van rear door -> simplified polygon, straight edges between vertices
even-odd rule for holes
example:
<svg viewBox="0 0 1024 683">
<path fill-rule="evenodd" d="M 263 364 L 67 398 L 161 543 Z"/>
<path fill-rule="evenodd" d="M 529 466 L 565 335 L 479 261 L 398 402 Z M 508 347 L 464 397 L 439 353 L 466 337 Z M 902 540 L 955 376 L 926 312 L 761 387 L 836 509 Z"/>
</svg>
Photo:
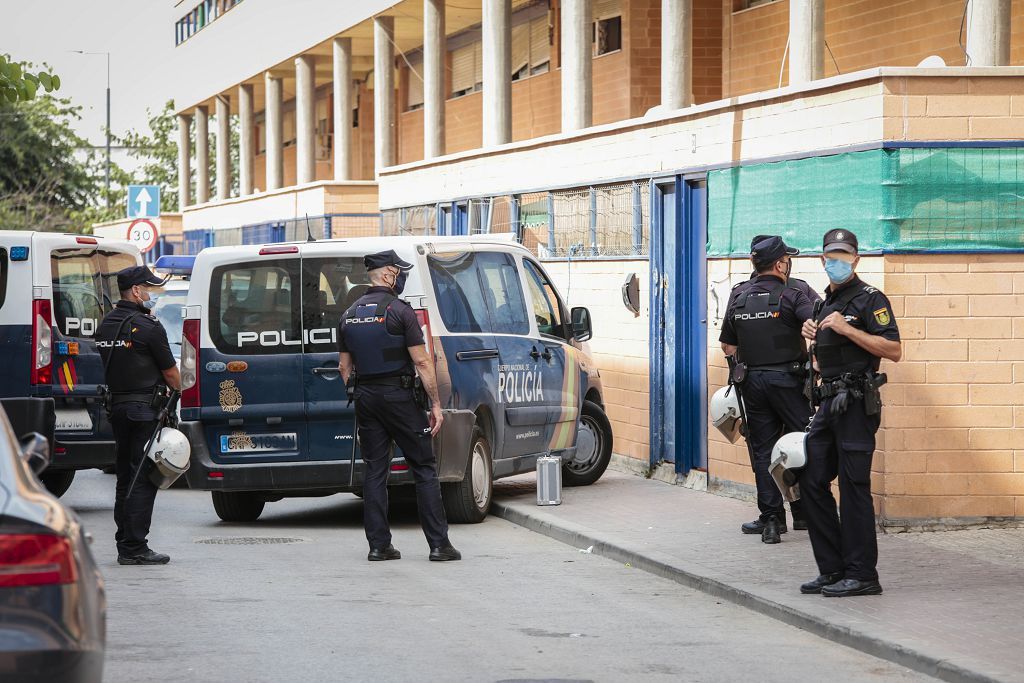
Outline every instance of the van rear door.
<svg viewBox="0 0 1024 683">
<path fill-rule="evenodd" d="M 361 254 L 354 255 L 304 256 L 302 261 L 303 303 L 303 325 L 305 337 L 305 350 L 302 370 L 309 441 L 309 459 L 314 460 L 337 460 L 342 468 L 338 476 L 346 480 L 351 474 L 348 468 L 353 460 L 358 460 L 358 452 L 353 459 L 354 437 L 354 405 L 349 406 L 344 382 L 338 370 L 338 327 L 342 313 L 367 291 L 369 285 Z"/>
<path fill-rule="evenodd" d="M 34 248 L 40 251 L 49 247 L 48 278 L 52 287 L 52 369 L 51 391 L 55 399 L 57 440 L 70 444 L 77 440 L 92 440 L 100 431 L 109 432 L 100 425 L 106 421 L 97 398 L 97 387 L 104 382 L 105 372 L 94 338 L 95 332 L 104 316 L 111 311 L 119 297 L 116 274 L 120 270 L 137 265 L 139 260 L 135 252 L 114 245 L 52 244 L 53 236 L 36 236 L 32 239 Z M 46 262 L 37 252 L 35 265 Z M 112 439 L 111 433 L 105 433 L 104 437 Z M 54 464 L 61 464 L 58 456 Z"/>
<path fill-rule="evenodd" d="M 228 464 L 305 460 L 308 451 L 304 406 L 301 312 L 301 265 L 298 248 L 271 247 L 252 252 L 252 257 L 213 265 L 209 279 L 208 306 L 204 312 L 206 330 L 199 355 L 200 397 L 200 417 L 213 462 Z"/>
</svg>

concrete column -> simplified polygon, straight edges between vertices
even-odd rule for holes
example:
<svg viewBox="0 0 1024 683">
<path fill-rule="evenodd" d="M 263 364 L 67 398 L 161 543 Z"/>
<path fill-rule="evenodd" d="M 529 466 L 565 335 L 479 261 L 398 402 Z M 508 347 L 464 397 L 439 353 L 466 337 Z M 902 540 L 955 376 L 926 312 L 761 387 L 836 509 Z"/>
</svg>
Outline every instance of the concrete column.
<svg viewBox="0 0 1024 683">
<path fill-rule="evenodd" d="M 424 111 L 424 158 L 430 158 L 443 155 L 445 151 L 445 77 L 446 55 L 445 0 L 424 0 L 424 45 L 423 49 Z"/>
<path fill-rule="evenodd" d="M 253 90 L 252 84 L 241 84 L 238 89 L 239 117 L 239 196 L 245 196 L 253 194 L 254 135 Z"/>
<path fill-rule="evenodd" d="M 693 104 L 692 87 L 692 33 L 693 15 L 692 0 L 662 0 L 661 9 L 661 105 L 667 109 L 679 109 Z"/>
<path fill-rule="evenodd" d="M 387 16 L 374 17 L 374 80 L 375 174 L 378 175 L 382 169 L 394 164 L 394 55 L 393 48 L 394 18 Z"/>
<path fill-rule="evenodd" d="M 592 123 L 592 16 L 590 0 L 562 0 L 561 5 L 561 91 L 562 131 L 566 132 L 589 127 Z"/>
<path fill-rule="evenodd" d="M 283 146 L 282 95 L 283 85 L 281 79 L 272 76 L 268 71 L 265 75 L 265 116 L 266 138 L 266 190 L 279 189 L 283 183 Z"/>
<path fill-rule="evenodd" d="M 178 139 L 178 176 L 179 212 L 191 204 L 191 193 L 190 189 L 191 177 L 191 155 L 190 128 L 192 117 L 182 114 L 177 116 L 179 134 Z"/>
<path fill-rule="evenodd" d="M 820 79 L 823 75 L 824 53 L 824 0 L 790 0 L 789 64 L 789 84 L 794 85 Z"/>
<path fill-rule="evenodd" d="M 315 98 L 314 75 L 314 57 L 304 55 L 295 59 L 296 79 L 296 174 L 297 184 L 309 183 L 315 179 L 315 117 L 314 104 Z"/>
<path fill-rule="evenodd" d="M 208 111 L 205 106 L 200 106 L 195 109 L 194 117 L 195 123 L 196 160 L 196 204 L 208 203 L 210 190 L 209 167 L 209 144 Z"/>
<path fill-rule="evenodd" d="M 1009 65 L 1010 50 L 1011 0 L 970 0 L 968 3 L 966 21 L 968 66 L 984 67 Z"/>
<path fill-rule="evenodd" d="M 225 95 L 217 95 L 216 100 L 217 132 L 216 139 L 216 172 L 217 200 L 223 200 L 229 198 L 230 194 L 232 175 L 230 153 L 230 126 L 231 118 L 229 101 Z"/>
<path fill-rule="evenodd" d="M 352 59 L 350 38 L 335 38 L 333 42 L 333 127 L 334 131 L 333 148 L 334 179 L 339 181 L 351 179 L 350 165 L 352 142 Z"/>
<path fill-rule="evenodd" d="M 483 93 L 482 97 L 483 117 L 482 141 L 484 147 L 504 144 L 511 141 L 511 7 L 511 0 L 483 0 L 482 11 L 482 41 Z"/>
</svg>

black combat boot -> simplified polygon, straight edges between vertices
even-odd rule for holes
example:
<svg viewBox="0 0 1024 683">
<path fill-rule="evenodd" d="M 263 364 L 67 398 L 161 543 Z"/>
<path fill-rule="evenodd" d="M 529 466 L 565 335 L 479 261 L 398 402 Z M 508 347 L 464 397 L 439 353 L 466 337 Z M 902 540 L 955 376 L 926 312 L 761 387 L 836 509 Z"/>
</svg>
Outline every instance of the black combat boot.
<svg viewBox="0 0 1024 683">
<path fill-rule="evenodd" d="M 768 544 L 777 544 L 781 542 L 781 526 L 779 521 L 776 517 L 772 517 L 765 521 L 762 533 L 762 542 Z"/>
</svg>

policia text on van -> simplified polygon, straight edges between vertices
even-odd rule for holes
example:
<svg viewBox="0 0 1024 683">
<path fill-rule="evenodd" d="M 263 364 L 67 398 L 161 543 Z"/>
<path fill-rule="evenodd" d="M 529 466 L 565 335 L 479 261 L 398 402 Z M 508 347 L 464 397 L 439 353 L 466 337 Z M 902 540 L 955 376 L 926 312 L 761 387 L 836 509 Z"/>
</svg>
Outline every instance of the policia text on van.
<svg viewBox="0 0 1024 683">
<path fill-rule="evenodd" d="M 446 515 L 451 522 L 480 521 L 488 513 L 493 479 L 532 470 L 537 457 L 550 452 L 562 456 L 564 483 L 583 486 L 599 479 L 610 459 L 612 433 L 603 405 L 601 380 L 583 343 L 591 336 L 589 313 L 581 307 L 569 311 L 546 273 L 528 250 L 505 238 L 391 237 L 204 249 L 196 258 L 186 308 L 182 346 L 182 426 L 192 444 L 192 463 L 187 475 L 190 488 L 212 490 L 214 507 L 223 520 L 256 520 L 267 502 L 290 496 L 318 496 L 343 491 L 361 492 L 366 474 L 359 446 L 353 438 L 354 410 L 348 403 L 338 368 L 337 324 L 342 314 L 369 289 L 363 255 L 392 249 L 413 267 L 401 297 L 414 311 L 435 364 L 443 425 L 434 442 Z M 397 449 L 389 471 L 389 485 L 412 484 L 409 464 Z"/>
</svg>

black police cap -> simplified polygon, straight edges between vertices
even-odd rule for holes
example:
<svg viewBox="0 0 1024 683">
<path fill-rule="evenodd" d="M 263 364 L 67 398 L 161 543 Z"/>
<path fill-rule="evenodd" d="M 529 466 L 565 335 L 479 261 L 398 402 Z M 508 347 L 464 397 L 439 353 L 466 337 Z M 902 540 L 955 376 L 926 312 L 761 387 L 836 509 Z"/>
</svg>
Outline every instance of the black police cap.
<svg viewBox="0 0 1024 683">
<path fill-rule="evenodd" d="M 855 234 L 849 230 L 841 229 L 834 229 L 825 233 L 823 240 L 823 252 L 836 251 L 842 251 L 853 254 L 858 254 L 858 240 Z"/>
<path fill-rule="evenodd" d="M 762 265 L 767 266 L 783 257 L 785 255 L 798 255 L 800 250 L 787 246 L 781 237 L 773 235 L 771 236 L 759 235 L 752 241 L 751 248 L 751 258 L 755 265 Z"/>
<path fill-rule="evenodd" d="M 165 283 L 165 280 L 154 274 L 146 265 L 125 268 L 117 273 L 117 279 L 119 291 L 125 291 L 136 285 L 152 286 L 156 287 L 161 286 Z"/>
<path fill-rule="evenodd" d="M 402 270 L 409 270 L 413 268 L 413 265 L 400 259 L 394 250 L 388 250 L 364 256 L 364 265 L 367 271 L 390 266 L 394 266 Z"/>
</svg>

